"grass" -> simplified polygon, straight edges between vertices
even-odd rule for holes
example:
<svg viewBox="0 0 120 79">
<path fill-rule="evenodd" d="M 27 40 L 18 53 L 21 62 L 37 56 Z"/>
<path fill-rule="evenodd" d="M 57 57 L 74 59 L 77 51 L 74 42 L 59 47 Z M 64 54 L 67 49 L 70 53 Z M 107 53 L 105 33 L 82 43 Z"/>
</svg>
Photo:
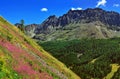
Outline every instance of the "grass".
<svg viewBox="0 0 120 79">
<path fill-rule="evenodd" d="M 112 68 L 111 72 L 103 79 L 111 79 L 114 75 L 115 71 L 116 73 L 117 71 L 120 66 L 117 64 L 111 64 Z"/>
<path fill-rule="evenodd" d="M 1 50 L 1 46 L 0 49 L 0 79 L 21 79 L 23 78 L 19 75 L 18 74 L 18 73 L 13 70 L 12 69 L 10 63 L 11 59 L 12 60 L 10 56 L 2 52 L 4 51 Z M 6 63 L 6 61 L 7 61 L 7 62 Z"/>
<path fill-rule="evenodd" d="M 4 53 L 2 54 L 6 55 L 7 53 L 12 59 L 12 63 L 10 63 L 12 70 L 16 72 L 16 74 L 21 75 L 22 78 L 27 78 L 31 79 L 36 78 L 40 78 L 42 79 L 47 78 L 49 77 L 50 79 L 55 78 L 59 78 L 59 77 L 62 79 L 59 74 L 50 70 L 49 68 L 53 68 L 51 69 L 58 71 L 69 79 L 80 79 L 80 77 L 78 76 L 70 70 L 62 63 L 52 56 L 47 52 L 43 50 L 43 48 L 36 44 L 36 42 L 28 37 L 23 33 L 16 27 L 5 20 L 1 17 L 0 18 L 0 46 L 3 48 L 0 48 L 0 54 Z M 39 62 L 39 59 L 43 60 L 43 61 L 47 67 L 44 66 L 40 60 Z M 38 71 L 44 68 L 46 68 L 46 69 L 40 72 Z M 36 74 L 31 75 L 29 74 L 34 73 Z M 24 73 L 24 69 L 28 69 L 25 71 Z M 8 72 L 12 73 L 14 72 L 10 71 Z M 37 66 L 39 68 L 34 68 Z M 8 51 L 3 51 L 6 50 Z M 6 69 L 8 68 L 3 68 Z M 60 76 L 58 77 L 56 76 Z M 15 79 L 14 77 L 13 79 Z M 13 75 L 12 76 L 13 78 Z"/>
</svg>

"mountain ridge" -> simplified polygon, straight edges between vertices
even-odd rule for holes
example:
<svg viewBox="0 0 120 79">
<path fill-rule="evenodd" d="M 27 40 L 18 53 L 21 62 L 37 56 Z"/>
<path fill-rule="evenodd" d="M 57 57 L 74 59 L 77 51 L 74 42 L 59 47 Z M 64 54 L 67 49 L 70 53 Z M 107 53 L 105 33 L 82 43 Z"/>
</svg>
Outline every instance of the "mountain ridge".
<svg viewBox="0 0 120 79">
<path fill-rule="evenodd" d="M 120 14 L 116 12 L 112 11 L 106 11 L 100 8 L 96 8 L 92 9 L 93 8 L 89 8 L 85 10 L 69 10 L 66 14 L 62 14 L 64 15 L 57 18 L 55 15 L 50 16 L 44 21 L 43 22 L 41 25 L 43 28 L 44 26 L 43 30 L 44 29 L 46 28 L 44 27 L 54 26 L 52 27 L 57 26 L 62 26 L 62 27 L 70 23 L 79 22 L 80 20 L 84 20 L 84 19 L 88 21 L 88 23 L 91 22 L 96 21 L 100 21 L 106 24 L 111 25 L 120 26 L 119 21 L 120 21 L 119 17 L 120 19 Z M 112 22 L 108 22 L 108 23 L 106 22 L 110 20 L 109 19 L 114 21 Z M 101 21 L 104 20 L 106 21 Z M 113 18 L 115 19 L 112 19 Z"/>
<path fill-rule="evenodd" d="M 27 29 L 26 29 L 26 30 L 29 36 L 29 32 L 28 29 L 31 30 L 33 31 L 30 33 L 34 35 L 30 36 L 34 38 L 35 39 L 42 40 L 46 40 L 50 39 L 46 37 L 49 37 L 47 36 L 54 37 L 50 35 L 54 33 L 55 37 L 56 36 L 60 36 L 58 32 L 58 35 L 55 35 L 55 33 L 56 33 L 61 30 L 61 33 L 65 31 L 64 30 L 68 27 L 73 29 L 70 30 L 72 31 L 76 29 L 74 28 L 73 27 L 79 26 L 76 28 L 80 28 L 84 26 L 81 25 L 89 26 L 89 24 L 93 26 L 94 28 L 95 26 L 94 30 L 95 29 L 99 29 L 97 28 L 96 27 L 98 26 L 100 26 L 100 28 L 104 28 L 103 27 L 107 30 L 106 33 L 107 35 L 108 30 L 110 33 L 112 29 L 113 32 L 110 37 L 109 36 L 108 34 L 108 37 L 109 39 L 112 35 L 112 37 L 117 36 L 119 36 L 120 24 L 120 14 L 116 12 L 112 11 L 106 11 L 100 8 L 89 8 L 85 10 L 70 10 L 65 14 L 62 15 L 64 16 L 57 17 L 54 15 L 50 16 L 44 21 L 40 24 L 35 26 L 36 27 L 32 27 L 35 29 L 29 29 L 30 27 L 28 26 L 30 26 L 29 24 L 26 28 L 29 28 Z M 86 37 L 85 38 L 89 37 L 91 38 L 90 34 L 88 33 L 89 36 L 81 36 L 81 38 L 82 38 Z M 107 38 L 105 35 L 104 37 L 105 31 L 102 37 L 99 38 L 101 38 Z M 90 30 L 88 28 L 90 27 L 86 27 L 86 30 Z M 90 33 L 92 32 L 93 33 L 96 31 L 92 30 Z M 103 33 L 102 30 L 100 29 L 98 30 L 101 30 L 101 33 Z M 98 37 L 95 36 L 95 38 L 98 38 Z M 118 32 L 117 34 L 114 32 Z M 72 28 L 71 26 L 69 25 L 72 25 Z M 57 37 L 54 38 L 57 39 Z M 83 33 L 84 35 L 84 30 Z M 91 26 L 90 28 L 92 28 Z M 78 32 L 79 34 L 79 31 Z M 74 34 L 73 35 L 74 37 Z"/>
</svg>

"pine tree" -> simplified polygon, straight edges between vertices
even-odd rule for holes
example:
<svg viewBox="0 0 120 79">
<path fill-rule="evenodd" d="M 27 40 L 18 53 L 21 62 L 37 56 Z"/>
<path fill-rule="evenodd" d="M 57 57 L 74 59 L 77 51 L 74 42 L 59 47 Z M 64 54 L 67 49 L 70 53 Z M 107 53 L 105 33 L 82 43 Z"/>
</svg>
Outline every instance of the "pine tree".
<svg viewBox="0 0 120 79">
<path fill-rule="evenodd" d="M 25 29 L 24 22 L 23 18 L 20 22 L 21 26 L 21 32 L 22 30 L 25 34 Z"/>
</svg>

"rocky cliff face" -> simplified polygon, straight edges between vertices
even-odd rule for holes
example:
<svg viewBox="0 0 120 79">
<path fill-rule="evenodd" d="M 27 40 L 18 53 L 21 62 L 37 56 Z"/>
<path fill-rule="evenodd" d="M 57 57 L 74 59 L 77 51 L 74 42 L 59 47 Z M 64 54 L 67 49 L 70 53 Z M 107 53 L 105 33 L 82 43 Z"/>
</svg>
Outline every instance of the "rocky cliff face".
<svg viewBox="0 0 120 79">
<path fill-rule="evenodd" d="M 26 34 L 31 37 L 33 37 L 35 34 L 35 30 L 38 26 L 39 28 L 39 24 L 32 24 L 25 26 Z"/>
<path fill-rule="evenodd" d="M 92 22 L 99 21 L 104 24 L 106 25 L 113 26 L 120 26 L 120 14 L 116 12 L 112 11 L 106 11 L 99 8 L 96 8 L 94 9 L 89 8 L 85 10 L 69 10 L 68 13 L 67 13 L 62 16 L 61 15 L 58 19 L 55 15 L 49 17 L 40 25 L 41 27 L 37 30 L 40 30 L 36 32 L 40 32 L 41 30 L 45 30 L 45 31 L 49 29 L 52 29 L 48 27 L 54 27 L 52 28 L 57 27 L 63 27 L 71 23 L 88 23 Z"/>
<path fill-rule="evenodd" d="M 54 15 L 49 17 L 42 23 L 38 25 L 34 25 L 35 29 L 32 29 L 29 27 L 30 25 L 27 27 L 29 29 L 28 33 L 29 35 L 29 31 L 33 30 L 32 31 L 32 34 L 34 31 L 34 34 L 32 36 L 33 38 L 41 40 L 41 39 L 44 40 L 51 39 L 55 39 L 59 37 L 60 37 L 61 33 L 64 34 L 65 30 L 69 30 L 68 29 L 75 32 L 74 30 L 76 30 L 78 36 L 81 38 L 80 34 L 79 33 L 85 34 L 81 36 L 84 37 L 88 37 L 88 36 L 91 37 L 91 33 L 94 33 L 94 35 L 105 34 L 101 37 L 99 38 L 104 38 L 104 37 L 106 38 L 110 36 L 110 37 L 115 35 L 116 34 L 112 35 L 109 34 L 111 34 L 111 30 L 114 31 L 119 31 L 120 29 L 120 14 L 116 12 L 112 11 L 106 11 L 100 8 L 95 8 L 93 9 L 89 8 L 85 10 L 70 10 L 65 14 L 63 16 L 57 17 Z M 78 28 L 79 28 L 83 27 L 83 25 L 85 29 L 86 27 L 86 30 L 91 28 L 90 35 L 87 31 L 87 36 L 86 35 L 85 36 L 86 32 L 82 30 L 83 28 L 78 31 L 77 27 Z M 70 32 L 67 37 L 70 38 L 72 38 L 69 36 L 74 36 L 72 37 L 76 38 L 74 34 L 76 33 L 71 34 Z M 99 29 L 99 30 L 101 33 L 96 34 L 95 30 L 91 30 L 94 28 L 95 29 Z M 104 30 L 106 27 L 106 32 L 102 33 L 104 31 L 100 29 L 101 28 L 105 27 Z M 100 37 L 98 35 L 98 37 L 94 36 L 96 38 Z M 101 27 L 99 28 L 98 28 L 99 26 Z M 53 35 L 53 36 L 50 35 L 54 34 Z M 109 35 L 104 35 L 107 34 Z"/>
</svg>

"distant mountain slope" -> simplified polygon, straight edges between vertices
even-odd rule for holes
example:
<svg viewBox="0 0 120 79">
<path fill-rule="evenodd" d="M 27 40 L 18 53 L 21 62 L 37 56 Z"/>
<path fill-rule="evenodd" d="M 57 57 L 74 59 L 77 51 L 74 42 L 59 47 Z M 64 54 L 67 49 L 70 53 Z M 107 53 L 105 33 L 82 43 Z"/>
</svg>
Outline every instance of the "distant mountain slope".
<svg viewBox="0 0 120 79">
<path fill-rule="evenodd" d="M 120 25 L 120 14 L 116 12 L 112 11 L 106 11 L 102 9 L 98 8 L 93 9 L 89 8 L 85 10 L 70 10 L 65 14 L 63 16 L 57 17 L 54 15 L 47 18 L 42 24 L 36 25 L 38 27 L 34 27 L 34 29 L 31 29 L 33 34 L 35 34 L 31 36 L 35 39 L 42 40 L 50 41 L 49 40 L 69 39 L 72 38 L 108 38 L 113 37 L 117 35 L 119 35 Z M 28 25 L 27 28 L 28 28 L 32 27 Z M 29 32 L 26 28 L 26 30 L 29 35 Z M 64 38 L 62 38 L 63 36 L 64 34 Z M 115 33 L 116 31 L 117 33 L 117 34 Z M 74 34 L 71 34 L 72 33 Z"/>
<path fill-rule="evenodd" d="M 1 17 L 0 18 L 0 79 L 60 79 L 81 79 L 78 76 L 68 69 L 67 69 L 65 65 L 60 62 L 45 51 L 40 47 L 31 39 L 26 36 L 17 28 L 9 23 Z"/>
<path fill-rule="evenodd" d="M 106 25 L 105 25 L 100 22 L 93 22 L 89 23 L 86 23 L 88 24 L 84 23 L 70 24 L 65 26 L 65 27 L 57 29 L 58 30 L 54 30 L 54 29 L 48 33 L 41 33 L 37 34 L 32 38 L 45 41 L 58 40 L 70 40 L 74 39 L 89 38 L 94 38 L 98 39 L 105 38 L 103 39 L 108 38 L 114 37 L 116 36 L 120 36 L 120 32 L 115 30 L 112 30 L 107 28 Z M 48 31 L 43 31 L 46 32 Z"/>
</svg>

